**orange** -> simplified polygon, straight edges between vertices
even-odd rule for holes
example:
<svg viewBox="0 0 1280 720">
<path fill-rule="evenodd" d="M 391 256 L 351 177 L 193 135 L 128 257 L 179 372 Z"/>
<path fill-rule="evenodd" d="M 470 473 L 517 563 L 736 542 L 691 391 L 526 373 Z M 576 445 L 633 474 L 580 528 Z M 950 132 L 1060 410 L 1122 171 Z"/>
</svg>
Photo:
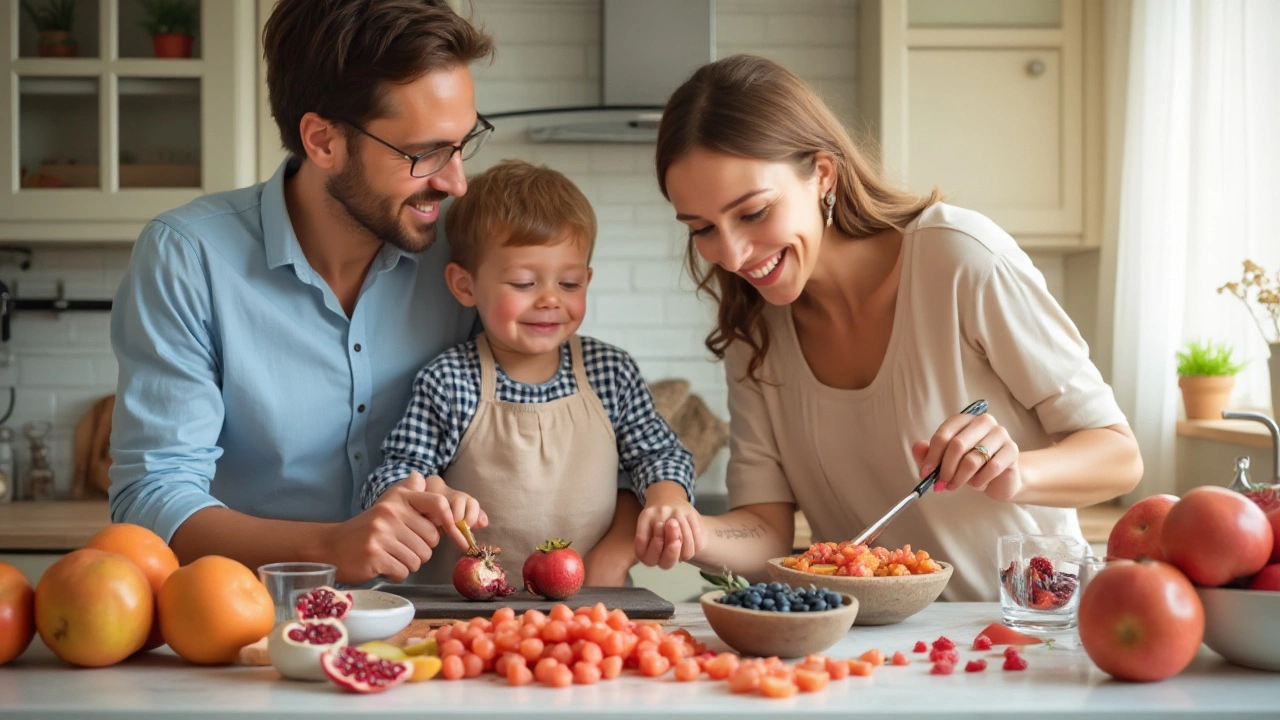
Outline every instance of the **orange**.
<svg viewBox="0 0 1280 720">
<path fill-rule="evenodd" d="M 12 565 L 0 561 L 0 666 L 22 654 L 29 645 L 35 634 L 34 611 L 34 590 L 30 582 L 22 572 Z"/>
<path fill-rule="evenodd" d="M 187 661 L 198 664 L 226 664 L 236 659 L 240 648 L 264 638 L 273 627 L 274 609 L 270 595 L 251 570 L 238 562 L 222 556 L 205 556 L 172 572 L 156 598 L 161 628 L 165 640 L 176 653 Z"/>
<path fill-rule="evenodd" d="M 83 667 L 101 667 L 116 663 L 139 650 L 145 642 L 153 622 L 153 594 L 142 571 L 125 556 L 85 547 L 64 556 L 44 572 L 35 588 L 35 624 L 43 642 L 64 661 Z"/>
<path fill-rule="evenodd" d="M 180 566 L 175 554 L 160 536 L 148 529 L 134 524 L 119 523 L 108 526 L 94 535 L 86 542 L 85 547 L 116 553 L 129 558 L 143 573 L 152 589 L 153 596 L 157 595 L 170 574 Z M 163 645 L 157 614 L 151 633 L 142 649 L 146 651 Z"/>
</svg>

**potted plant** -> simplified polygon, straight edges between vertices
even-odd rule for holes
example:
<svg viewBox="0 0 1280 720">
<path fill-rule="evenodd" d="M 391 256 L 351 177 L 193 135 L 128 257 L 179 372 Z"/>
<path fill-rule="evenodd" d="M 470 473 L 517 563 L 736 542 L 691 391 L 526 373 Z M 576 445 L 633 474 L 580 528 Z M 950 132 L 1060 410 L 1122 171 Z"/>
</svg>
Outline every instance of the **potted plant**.
<svg viewBox="0 0 1280 720">
<path fill-rule="evenodd" d="M 155 58 L 191 58 L 195 33 L 198 27 L 200 7 L 198 0 L 139 0 L 146 15 L 141 21 L 144 28 L 152 39 Z"/>
<path fill-rule="evenodd" d="M 1225 343 L 1214 344 L 1190 341 L 1184 351 L 1177 353 L 1177 370 L 1187 419 L 1220 419 L 1222 411 L 1228 404 L 1235 380 L 1234 376 L 1245 364 L 1232 361 L 1233 350 Z"/>
<path fill-rule="evenodd" d="M 1270 277 L 1263 267 L 1246 259 L 1243 263 L 1243 273 L 1240 282 L 1229 282 L 1218 289 L 1219 293 L 1228 292 L 1242 301 L 1269 347 L 1269 369 L 1273 416 L 1280 418 L 1280 271 Z"/>
<path fill-rule="evenodd" d="M 37 55 L 41 57 L 75 57 L 76 47 L 70 33 L 74 15 L 74 0 L 48 0 L 37 6 L 29 0 L 22 0 L 21 5 L 23 10 L 36 26 L 38 33 Z"/>
</svg>

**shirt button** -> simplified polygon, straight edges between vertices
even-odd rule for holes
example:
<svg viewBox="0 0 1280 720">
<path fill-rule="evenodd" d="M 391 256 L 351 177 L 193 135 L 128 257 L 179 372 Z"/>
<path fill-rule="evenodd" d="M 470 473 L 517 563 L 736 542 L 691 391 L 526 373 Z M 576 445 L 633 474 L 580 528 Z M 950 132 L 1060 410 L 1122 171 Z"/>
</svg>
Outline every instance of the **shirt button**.
<svg viewBox="0 0 1280 720">
<path fill-rule="evenodd" d="M 358 343 L 354 345 L 354 351 L 356 352 L 360 352 L 362 348 L 361 344 Z"/>
<path fill-rule="evenodd" d="M 365 406 L 366 405 L 362 404 L 358 406 L 357 411 L 362 414 L 365 410 Z"/>
<path fill-rule="evenodd" d="M 358 461 L 362 459 L 362 454 L 358 452 L 354 454 L 354 459 Z"/>
</svg>

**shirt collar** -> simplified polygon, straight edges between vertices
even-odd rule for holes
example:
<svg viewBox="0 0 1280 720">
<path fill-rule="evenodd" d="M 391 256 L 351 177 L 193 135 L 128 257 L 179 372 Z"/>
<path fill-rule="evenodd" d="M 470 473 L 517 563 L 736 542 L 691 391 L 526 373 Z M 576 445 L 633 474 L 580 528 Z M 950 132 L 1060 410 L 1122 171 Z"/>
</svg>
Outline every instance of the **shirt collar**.
<svg viewBox="0 0 1280 720">
<path fill-rule="evenodd" d="M 265 183 L 261 203 L 265 250 L 268 267 L 273 269 L 287 263 L 306 267 L 307 263 L 290 220 L 284 196 L 284 182 L 297 171 L 301 161 L 291 156 L 280 164 L 273 176 Z M 383 270 L 395 267 L 401 258 L 412 260 L 415 264 L 419 261 L 421 253 L 410 253 L 384 242 L 375 262 L 375 269 Z M 437 223 L 437 232 L 443 234 L 443 223 Z"/>
</svg>

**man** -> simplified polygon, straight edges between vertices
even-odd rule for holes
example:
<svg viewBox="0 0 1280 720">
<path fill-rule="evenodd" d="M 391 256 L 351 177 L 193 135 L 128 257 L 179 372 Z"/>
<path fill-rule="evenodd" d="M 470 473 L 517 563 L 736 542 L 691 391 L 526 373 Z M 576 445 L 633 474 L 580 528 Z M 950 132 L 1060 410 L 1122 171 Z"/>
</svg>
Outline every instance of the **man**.
<svg viewBox="0 0 1280 720">
<path fill-rule="evenodd" d="M 339 582 L 359 583 L 380 575 L 398 581 L 428 560 L 443 531 L 462 538 L 449 519 L 467 509 L 429 492 L 416 474 L 368 511 L 359 512 L 362 481 L 381 459 L 380 444 L 404 411 L 416 370 L 438 352 L 470 337 L 476 316 L 452 299 L 442 278 L 449 248 L 436 240 L 441 201 L 467 191 L 462 165 L 493 129 L 476 111 L 469 64 L 491 55 L 491 41 L 439 0 L 281 0 L 263 34 L 271 108 L 290 158 L 267 183 L 200 199 L 157 218 L 143 230 L 115 300 L 110 334 L 121 372 L 112 434 L 111 519 L 148 526 L 168 541 L 183 563 L 208 553 L 229 556 L 251 567 L 278 560 L 315 560 L 337 564 Z"/>
</svg>

